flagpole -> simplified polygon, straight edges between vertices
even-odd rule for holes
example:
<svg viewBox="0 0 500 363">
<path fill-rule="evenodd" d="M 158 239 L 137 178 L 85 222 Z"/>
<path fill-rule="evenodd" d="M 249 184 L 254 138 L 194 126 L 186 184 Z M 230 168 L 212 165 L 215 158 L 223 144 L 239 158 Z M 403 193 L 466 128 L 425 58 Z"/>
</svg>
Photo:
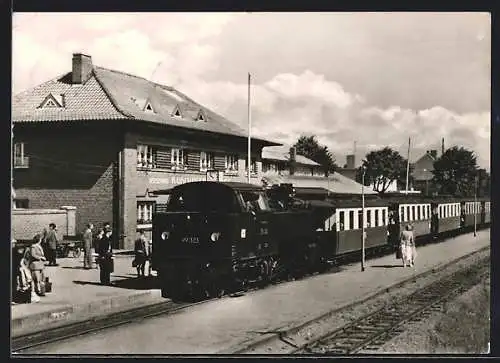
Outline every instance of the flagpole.
<svg viewBox="0 0 500 363">
<path fill-rule="evenodd" d="M 248 107 L 247 111 L 248 125 L 248 152 L 247 159 L 248 157 L 247 166 L 247 180 L 250 185 L 250 181 L 251 159 L 251 115 L 250 100 L 250 96 L 251 76 L 249 72 L 248 74 Z"/>
<path fill-rule="evenodd" d="M 406 196 L 408 194 L 409 180 L 409 175 L 410 157 L 410 148 L 411 138 L 409 138 L 408 145 L 408 157 L 407 162 L 406 179 L 406 185 L 405 192 Z"/>
</svg>

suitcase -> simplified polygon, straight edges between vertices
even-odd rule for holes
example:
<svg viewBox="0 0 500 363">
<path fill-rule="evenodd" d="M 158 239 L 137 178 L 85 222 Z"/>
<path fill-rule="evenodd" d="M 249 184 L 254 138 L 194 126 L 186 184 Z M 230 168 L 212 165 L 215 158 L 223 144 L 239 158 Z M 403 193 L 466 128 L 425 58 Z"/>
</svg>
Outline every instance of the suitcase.
<svg viewBox="0 0 500 363">
<path fill-rule="evenodd" d="M 25 290 L 27 291 L 16 290 L 14 296 L 14 302 L 20 304 L 26 304 L 31 303 L 31 289 Z"/>
</svg>

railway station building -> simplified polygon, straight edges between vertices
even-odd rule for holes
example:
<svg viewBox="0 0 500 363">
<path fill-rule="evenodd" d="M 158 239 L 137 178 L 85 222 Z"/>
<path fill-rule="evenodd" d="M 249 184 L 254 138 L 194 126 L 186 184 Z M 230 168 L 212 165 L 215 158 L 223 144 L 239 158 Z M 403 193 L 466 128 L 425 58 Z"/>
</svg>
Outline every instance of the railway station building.
<svg viewBox="0 0 500 363">
<path fill-rule="evenodd" d="M 150 231 L 153 207 L 158 198 L 151 192 L 192 181 L 221 179 L 235 181 L 247 181 L 247 132 L 230 121 L 196 102 L 174 88 L 154 83 L 143 78 L 93 65 L 91 57 L 83 54 L 73 54 L 71 71 L 14 96 L 12 106 L 13 135 L 13 186 L 16 192 L 16 203 L 26 208 L 50 208 L 63 205 L 76 206 L 76 231 L 83 231 L 86 223 L 92 222 L 98 229 L 104 222 L 111 222 L 114 231 L 116 248 L 132 249 L 137 230 Z M 251 181 L 260 185 L 262 147 L 280 144 L 252 137 Z"/>
</svg>

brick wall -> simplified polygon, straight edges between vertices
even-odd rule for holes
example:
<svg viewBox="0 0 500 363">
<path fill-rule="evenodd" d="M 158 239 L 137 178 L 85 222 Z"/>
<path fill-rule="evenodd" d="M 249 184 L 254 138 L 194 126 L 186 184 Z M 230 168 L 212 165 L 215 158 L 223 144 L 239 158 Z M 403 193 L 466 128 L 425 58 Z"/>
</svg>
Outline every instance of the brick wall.
<svg viewBox="0 0 500 363">
<path fill-rule="evenodd" d="M 11 237 L 17 240 L 30 240 L 38 233 L 42 233 L 43 229 L 48 227 L 50 223 L 55 223 L 60 237 L 69 236 L 75 236 L 76 232 L 75 219 L 75 207 L 62 207 L 59 209 L 15 209 L 12 211 L 11 232 Z"/>
<path fill-rule="evenodd" d="M 30 158 L 30 166 L 26 169 L 14 169 L 14 186 L 18 199 L 28 199 L 30 208 L 53 208 L 54 206 L 69 205 L 76 207 L 76 219 L 75 226 L 77 235 L 83 231 L 86 223 L 92 222 L 99 228 L 106 221 L 113 223 L 113 166 L 116 162 L 118 142 L 109 138 L 107 133 L 95 128 L 83 125 L 74 125 L 70 127 L 61 127 L 46 123 L 44 127 L 16 126 L 14 132 L 14 142 L 25 142 L 25 152 Z"/>
</svg>

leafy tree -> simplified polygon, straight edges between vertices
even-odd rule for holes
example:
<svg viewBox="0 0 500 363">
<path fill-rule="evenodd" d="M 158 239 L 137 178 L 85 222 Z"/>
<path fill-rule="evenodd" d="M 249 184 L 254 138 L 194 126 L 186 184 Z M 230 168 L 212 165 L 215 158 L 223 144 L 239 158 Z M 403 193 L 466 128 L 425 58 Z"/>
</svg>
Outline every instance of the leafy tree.
<svg viewBox="0 0 500 363">
<path fill-rule="evenodd" d="M 398 152 L 388 147 L 384 147 L 383 149 L 370 152 L 366 157 L 361 167 L 357 169 L 356 181 L 361 183 L 362 179 L 363 168 L 365 168 L 365 185 L 368 186 L 373 183 L 373 190 L 384 194 L 391 182 L 395 180 L 399 183 L 406 183 L 406 172 L 407 162 Z"/>
<path fill-rule="evenodd" d="M 491 189 L 491 178 L 490 174 L 485 170 L 487 169 L 479 169 L 478 172 L 478 188 L 477 195 L 480 196 L 490 196 Z"/>
<path fill-rule="evenodd" d="M 297 154 L 302 155 L 322 165 L 324 171 L 326 175 L 334 172 L 337 166 L 336 167 L 335 159 L 333 155 L 329 150 L 327 146 L 322 145 L 317 141 L 315 136 L 300 136 L 298 140 L 294 146 L 296 149 Z"/>
<path fill-rule="evenodd" d="M 454 146 L 446 151 L 443 155 L 434 162 L 433 178 L 432 181 L 437 188 L 440 194 L 459 196 L 473 196 L 476 183 L 475 178 L 480 176 L 481 173 L 478 172 L 477 160 L 473 152 L 461 147 Z"/>
</svg>

